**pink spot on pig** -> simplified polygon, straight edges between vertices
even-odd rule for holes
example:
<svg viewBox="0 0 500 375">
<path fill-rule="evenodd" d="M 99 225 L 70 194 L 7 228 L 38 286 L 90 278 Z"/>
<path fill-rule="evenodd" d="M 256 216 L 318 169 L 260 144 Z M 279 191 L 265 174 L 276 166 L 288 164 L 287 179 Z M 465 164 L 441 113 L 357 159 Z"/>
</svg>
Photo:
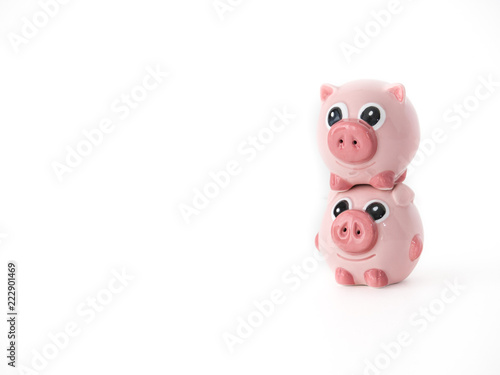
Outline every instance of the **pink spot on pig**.
<svg viewBox="0 0 500 375">
<path fill-rule="evenodd" d="M 411 242 L 409 253 L 409 257 L 411 261 L 414 261 L 419 258 L 422 252 L 423 248 L 423 242 L 421 236 L 418 234 L 413 237 L 413 238 Z"/>
</svg>

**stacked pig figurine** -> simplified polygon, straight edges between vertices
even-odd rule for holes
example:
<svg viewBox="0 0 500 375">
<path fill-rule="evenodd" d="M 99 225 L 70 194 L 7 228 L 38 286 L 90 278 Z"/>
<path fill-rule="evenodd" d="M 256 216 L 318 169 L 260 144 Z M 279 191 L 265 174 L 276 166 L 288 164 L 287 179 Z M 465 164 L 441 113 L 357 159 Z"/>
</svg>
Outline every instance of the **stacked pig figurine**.
<svg viewBox="0 0 500 375">
<path fill-rule="evenodd" d="M 324 256 L 335 274 L 336 281 L 343 285 L 367 285 L 373 287 L 382 287 L 404 280 L 415 267 L 423 248 L 423 229 L 419 214 L 413 203 L 414 192 L 402 183 L 406 176 L 406 169 L 418 149 L 420 137 L 418 119 L 414 108 L 408 99 L 403 85 L 370 80 L 361 80 L 348 83 L 342 86 L 322 85 L 320 92 L 322 104 L 318 128 L 318 140 L 320 153 L 330 172 L 330 191 L 327 209 L 315 242 L 318 249 Z"/>
</svg>

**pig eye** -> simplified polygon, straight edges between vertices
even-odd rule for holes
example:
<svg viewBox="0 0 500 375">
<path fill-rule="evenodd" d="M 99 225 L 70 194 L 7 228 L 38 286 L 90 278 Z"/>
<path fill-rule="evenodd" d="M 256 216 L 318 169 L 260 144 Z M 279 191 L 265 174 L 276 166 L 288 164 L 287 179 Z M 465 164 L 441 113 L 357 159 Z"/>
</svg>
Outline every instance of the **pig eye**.
<svg viewBox="0 0 500 375">
<path fill-rule="evenodd" d="M 376 223 L 384 221 L 389 215 L 389 210 L 388 206 L 384 203 L 380 201 L 371 201 L 366 204 L 366 205 L 364 209 L 373 219 Z"/>
<path fill-rule="evenodd" d="M 332 106 L 328 112 L 326 120 L 327 127 L 329 128 L 342 119 L 348 117 L 348 113 L 347 106 L 343 103 L 337 103 Z"/>
<path fill-rule="evenodd" d="M 352 207 L 352 202 L 347 198 L 345 198 L 336 203 L 336 204 L 333 209 L 332 214 L 332 218 L 334 219 L 340 215 L 342 213 L 348 210 Z"/>
<path fill-rule="evenodd" d="M 384 109 L 376 103 L 366 103 L 361 109 L 359 113 L 359 118 L 369 124 L 375 130 L 379 129 L 385 121 L 385 117 L 386 117 Z"/>
</svg>

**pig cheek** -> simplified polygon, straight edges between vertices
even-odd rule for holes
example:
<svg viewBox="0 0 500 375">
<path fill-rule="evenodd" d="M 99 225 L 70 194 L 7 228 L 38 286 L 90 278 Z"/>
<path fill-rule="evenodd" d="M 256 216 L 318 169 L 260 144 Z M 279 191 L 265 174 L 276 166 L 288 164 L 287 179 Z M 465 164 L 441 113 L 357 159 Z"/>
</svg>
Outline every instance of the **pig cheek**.
<svg viewBox="0 0 500 375">
<path fill-rule="evenodd" d="M 335 244 L 334 237 L 335 239 L 334 234 L 336 229 L 335 228 L 335 221 L 333 221 L 330 228 L 330 238 L 329 240 L 335 245 L 333 246 L 338 246 Z"/>
<path fill-rule="evenodd" d="M 391 155 L 394 155 L 395 153 L 393 149 L 395 146 L 399 146 L 400 142 L 394 142 L 394 135 L 391 130 L 392 124 L 386 118 L 386 121 L 382 127 L 375 131 L 375 135 L 377 139 L 377 151 L 374 157 L 384 156 L 389 149 Z"/>
<path fill-rule="evenodd" d="M 386 121 L 382 127 L 376 131 L 379 142 L 379 146 L 382 156 L 386 157 L 390 160 L 394 160 L 394 155 L 399 155 L 400 159 L 403 155 L 406 163 L 408 154 L 413 152 L 415 140 L 411 137 L 408 136 L 410 130 L 403 119 L 398 127 L 393 121 L 386 119 Z"/>
<path fill-rule="evenodd" d="M 320 152 L 324 158 L 328 159 L 332 157 L 329 151 L 328 146 L 328 136 L 330 129 L 326 124 L 326 113 L 324 114 L 322 113 L 320 120 L 319 120 L 317 137 L 318 137 L 319 148 Z"/>
<path fill-rule="evenodd" d="M 333 221 L 330 228 L 330 239 L 329 239 L 333 245 L 334 248 L 339 250 L 343 251 L 345 250 L 341 247 L 342 245 L 337 243 L 335 239 L 335 235 L 336 233 L 340 239 L 341 236 L 339 232 L 341 230 L 339 226 L 337 224 L 336 226 L 336 221 Z M 332 251 L 334 251 L 333 249 L 332 247 Z"/>
<path fill-rule="evenodd" d="M 394 228 L 393 220 L 394 212 L 394 208 L 390 206 L 389 207 L 390 213 L 391 216 L 382 222 L 376 223 L 377 227 L 378 235 L 377 242 L 374 247 L 374 250 L 381 242 L 386 242 L 391 240 L 391 228 Z"/>
</svg>

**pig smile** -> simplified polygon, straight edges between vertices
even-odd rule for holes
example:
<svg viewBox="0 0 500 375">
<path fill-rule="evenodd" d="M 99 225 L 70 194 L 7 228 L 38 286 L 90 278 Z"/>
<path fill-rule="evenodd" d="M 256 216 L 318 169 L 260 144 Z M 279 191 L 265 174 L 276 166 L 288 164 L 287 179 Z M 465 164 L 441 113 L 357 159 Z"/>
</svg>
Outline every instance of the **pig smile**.
<svg viewBox="0 0 500 375">
<path fill-rule="evenodd" d="M 370 256 L 364 258 L 354 259 L 346 258 L 341 255 L 337 253 L 337 256 L 341 258 L 342 259 L 349 261 L 354 261 L 354 262 L 358 261 L 362 261 L 370 259 L 376 256 L 376 254 L 374 254 Z"/>
<path fill-rule="evenodd" d="M 377 163 L 375 162 L 373 162 L 373 163 L 366 166 L 357 168 L 350 166 L 348 166 L 342 163 L 337 160 L 335 161 L 341 166 L 345 168 L 347 168 L 358 171 L 361 170 L 366 169 L 370 167 L 371 167 Z"/>
</svg>

